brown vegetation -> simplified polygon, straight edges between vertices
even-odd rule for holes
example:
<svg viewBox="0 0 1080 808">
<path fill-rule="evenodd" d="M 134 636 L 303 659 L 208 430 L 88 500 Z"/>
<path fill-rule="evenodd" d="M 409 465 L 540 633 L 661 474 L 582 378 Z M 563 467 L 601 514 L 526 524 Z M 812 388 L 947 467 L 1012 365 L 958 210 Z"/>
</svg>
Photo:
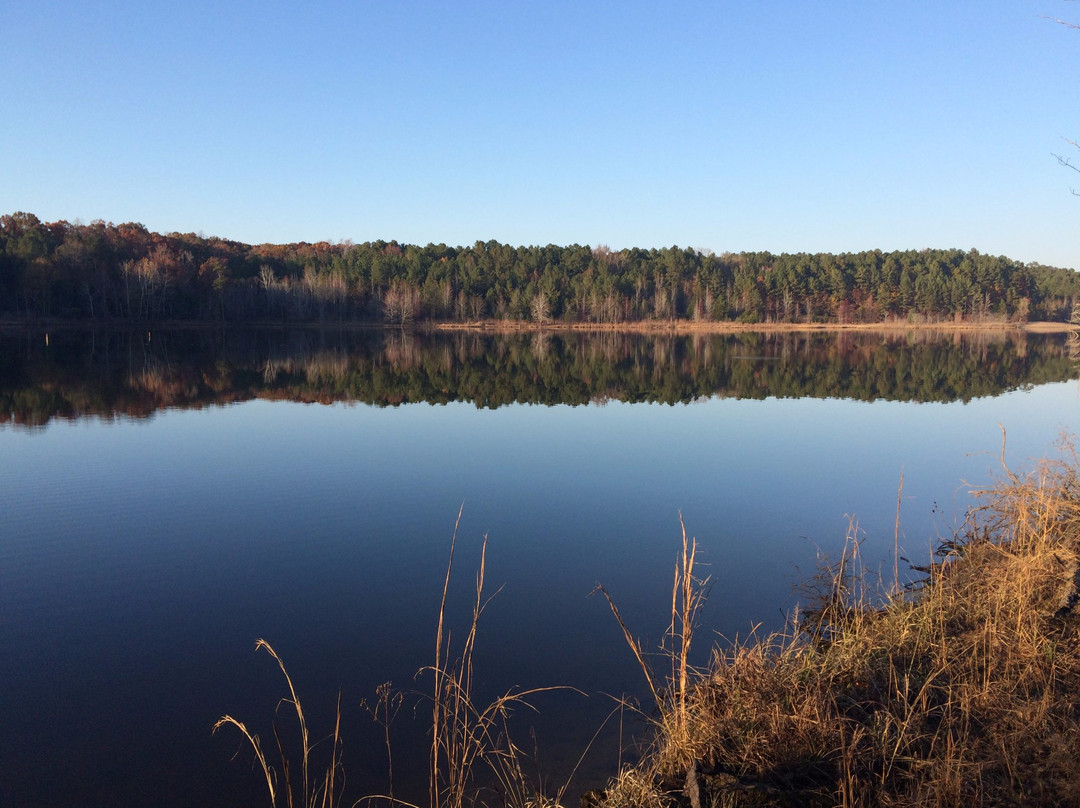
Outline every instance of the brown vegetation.
<svg viewBox="0 0 1080 808">
<path fill-rule="evenodd" d="M 272 807 L 283 806 L 290 808 L 328 808 L 341 804 L 340 790 L 344 780 L 340 772 L 341 745 L 340 738 L 340 693 L 338 699 L 335 725 L 328 751 L 329 758 L 322 776 L 311 779 L 311 753 L 317 745 L 311 742 L 303 709 L 285 665 L 277 653 L 267 641 L 260 639 L 256 643 L 256 649 L 264 649 L 275 659 L 285 679 L 290 696 L 281 700 L 278 705 L 290 705 L 295 716 L 299 735 L 294 745 L 282 740 L 282 732 L 276 722 L 273 727 L 278 764 L 277 769 L 268 758 L 258 735 L 249 730 L 243 722 L 230 715 L 223 716 L 213 725 L 213 733 L 225 726 L 235 727 L 251 746 L 259 772 L 263 775 Z M 295 771 L 293 764 L 298 764 L 299 772 Z"/>
<path fill-rule="evenodd" d="M 999 484 L 976 493 L 980 501 L 957 536 L 945 542 L 915 582 L 901 587 L 896 571 L 886 586 L 867 573 L 861 563 L 858 532 L 854 524 L 843 556 L 811 584 L 812 607 L 794 616 L 784 631 L 716 648 L 708 670 L 694 670 L 687 661 L 707 580 L 695 574 L 696 544 L 684 532 L 673 581 L 670 622 L 661 648 L 668 669 L 655 671 L 651 655 L 632 634 L 611 598 L 607 598 L 655 701 L 652 745 L 637 765 L 621 771 L 603 792 L 587 792 L 581 803 L 590 808 L 717 808 L 721 806 L 934 806 L 1078 804 L 1080 792 L 1080 462 L 1075 452 L 1067 446 L 1060 460 L 1043 462 L 1023 477 L 1007 469 Z M 472 659 L 478 621 L 485 608 L 483 550 L 479 561 L 471 621 L 462 646 L 452 654 L 444 617 L 453 557 L 453 541 L 439 617 L 434 665 L 422 671 L 433 675 L 430 768 L 430 808 L 493 805 L 527 808 L 558 806 L 562 793 L 548 796 L 523 772 L 521 751 L 510 739 L 506 720 L 512 708 L 530 706 L 524 699 L 539 691 L 507 692 L 485 706 L 474 701 Z M 329 738 L 325 776 L 309 777 L 312 746 L 298 698 L 285 673 L 300 733 L 292 769 L 275 725 L 281 775 L 268 762 L 257 736 L 229 715 L 216 724 L 236 726 L 253 749 L 273 805 L 342 805 L 338 728 Z M 372 713 L 387 729 L 401 701 L 386 690 Z M 417 807 L 396 798 L 391 794 L 360 802 Z"/>
<path fill-rule="evenodd" d="M 473 659 L 479 621 L 491 597 L 484 594 L 487 539 L 483 543 L 476 574 L 471 620 L 461 646 L 454 652 L 445 614 L 461 514 L 460 510 L 453 533 L 438 617 L 434 664 L 420 669 L 418 676 L 432 676 L 429 775 L 430 808 L 460 808 L 497 803 L 506 806 L 541 808 L 558 805 L 563 791 L 548 799 L 522 766 L 526 756 L 511 738 L 507 721 L 513 711 L 520 708 L 533 709 L 529 697 L 558 688 L 509 689 L 486 704 L 476 699 Z M 405 700 L 402 692 L 394 691 L 388 682 L 378 689 L 376 704 L 362 706 L 384 730 L 389 781 L 387 794 L 368 795 L 351 802 L 343 794 L 345 780 L 341 764 L 340 695 L 333 734 L 323 741 L 312 743 L 302 706 L 284 663 L 267 641 L 259 639 L 255 649 L 264 649 L 277 661 L 290 693 L 278 705 L 290 705 L 297 721 L 293 734 L 287 735 L 275 720 L 272 728 L 278 757 L 265 751 L 259 736 L 237 718 L 227 714 L 214 723 L 213 732 L 230 725 L 238 730 L 254 754 L 256 769 L 262 774 L 272 808 L 333 808 L 344 805 L 356 806 L 420 808 L 395 796 L 390 726 Z M 319 745 L 327 742 L 325 772 L 321 777 L 311 775 L 313 753 Z"/>
<path fill-rule="evenodd" d="M 1044 462 L 1024 478 L 1009 472 L 999 485 L 983 492 L 961 535 L 942 546 L 938 561 L 925 567 L 925 578 L 905 590 L 875 586 L 860 565 L 857 540 L 822 580 L 815 608 L 797 617 L 786 631 L 716 650 L 711 665 L 687 684 L 674 677 L 660 693 L 655 747 L 642 765 L 621 774 L 602 797 L 604 807 L 785 805 L 904 806 L 1039 805 L 1076 804 L 1080 796 L 1080 641 L 1080 471 L 1071 452 L 1069 462 Z"/>
</svg>

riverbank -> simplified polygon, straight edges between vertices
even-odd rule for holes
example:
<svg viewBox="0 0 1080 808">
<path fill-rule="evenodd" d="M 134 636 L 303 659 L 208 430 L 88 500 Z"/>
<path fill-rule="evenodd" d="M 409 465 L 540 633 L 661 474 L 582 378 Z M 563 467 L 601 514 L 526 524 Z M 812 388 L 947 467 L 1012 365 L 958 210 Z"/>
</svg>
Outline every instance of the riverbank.
<svg viewBox="0 0 1080 808">
<path fill-rule="evenodd" d="M 786 631 L 716 650 L 709 669 L 659 687 L 653 748 L 641 765 L 623 771 L 604 793 L 592 793 L 590 801 L 605 808 L 658 808 L 662 806 L 858 805 L 935 806 L 1075 804 L 1080 797 L 1080 702 L 1080 484 L 1076 454 L 1069 449 L 1063 461 L 1045 461 L 1025 477 L 1007 470 L 1000 484 L 978 494 L 981 504 L 955 539 L 945 543 L 914 586 L 900 589 L 891 569 L 883 582 L 861 567 L 857 542 L 815 583 L 812 607 L 793 619 Z M 685 635 L 675 633 L 673 649 Z"/>
<path fill-rule="evenodd" d="M 945 333 L 964 332 L 993 332 L 1066 333 L 1078 328 L 1066 322 L 1048 321 L 962 320 L 920 321 L 897 320 L 867 323 L 804 323 L 782 322 L 746 323 L 731 321 L 653 320 L 611 323 L 571 322 L 556 321 L 541 323 L 525 320 L 421 321 L 398 325 L 375 322 L 345 321 L 300 322 L 262 321 L 230 323 L 184 320 L 167 320 L 142 322 L 102 321 L 60 318 L 28 318 L 0 317 L 0 329 L 69 330 L 140 330 L 301 329 L 355 331 L 405 331 L 476 332 L 500 334 L 581 332 L 647 334 L 699 334 L 862 331 L 896 333 L 925 331 Z"/>
<path fill-rule="evenodd" d="M 987 321 L 929 321 L 925 322 L 889 321 L 870 323 L 794 323 L 790 322 L 744 323 L 729 321 L 656 320 L 614 323 L 551 322 L 542 324 L 530 321 L 491 320 L 460 323 L 452 322 L 426 324 L 421 327 L 441 331 L 476 331 L 488 333 L 549 332 L 602 332 L 681 335 L 692 334 L 756 333 L 767 332 L 829 332 L 862 331 L 890 333 L 928 331 L 945 333 L 960 332 L 984 332 L 1019 331 L 1035 333 L 1066 333 L 1076 328 L 1068 323 L 1043 321 L 1033 322 Z"/>
<path fill-rule="evenodd" d="M 653 702 L 641 705 L 639 717 L 652 724 L 651 744 L 636 764 L 616 772 L 605 788 L 582 794 L 580 808 L 709 808 L 751 806 L 1043 806 L 1075 804 L 1080 796 L 1080 702 L 1080 458 L 1067 446 L 1058 460 L 1044 461 L 1026 475 L 1004 468 L 1000 482 L 976 494 L 978 505 L 963 526 L 931 559 L 912 561 L 917 577 L 908 584 L 905 558 L 886 571 L 864 569 L 854 526 L 844 554 L 808 585 L 806 604 L 780 632 L 716 646 L 709 667 L 696 671 L 688 662 L 708 579 L 701 576 L 695 542 L 684 537 L 671 594 L 670 622 L 659 652 L 640 643 L 611 598 L 607 600 L 630 649 L 625 663 L 640 666 Z M 455 525 L 439 614 L 434 664 L 422 670 L 432 700 L 430 805 L 455 808 L 502 805 L 511 808 L 560 808 L 578 801 L 531 774 L 532 759 L 509 738 L 509 716 L 551 688 L 508 689 L 488 704 L 473 690 L 473 649 L 484 596 L 485 540 L 480 552 L 471 622 L 453 652 L 443 618 L 457 534 Z M 278 749 L 280 764 L 262 758 L 258 740 L 240 720 L 225 715 L 219 723 L 253 747 L 273 803 L 276 771 L 306 769 L 310 751 L 303 712 L 283 663 L 268 643 L 259 642 L 281 669 L 301 732 L 299 747 Z M 338 804 L 342 765 L 336 723 L 315 757 L 326 767 L 309 791 L 306 780 L 297 804 Z M 387 731 L 403 699 L 386 685 L 368 711 Z M 408 803 L 391 793 L 360 800 L 372 806 L 427 805 L 421 796 Z"/>
</svg>

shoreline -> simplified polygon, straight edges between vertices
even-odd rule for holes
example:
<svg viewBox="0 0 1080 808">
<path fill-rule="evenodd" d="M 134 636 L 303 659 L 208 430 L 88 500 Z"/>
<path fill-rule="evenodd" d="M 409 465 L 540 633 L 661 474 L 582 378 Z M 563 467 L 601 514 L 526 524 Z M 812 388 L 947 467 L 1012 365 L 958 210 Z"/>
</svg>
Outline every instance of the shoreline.
<svg viewBox="0 0 1080 808">
<path fill-rule="evenodd" d="M 944 333 L 959 332 L 994 332 L 1017 331 L 1029 333 L 1067 333 L 1079 328 L 1068 323 L 1047 321 L 1023 322 L 965 322 L 943 321 L 916 323 L 904 321 L 872 323 L 742 323 L 731 321 L 698 322 L 685 320 L 645 321 L 626 323 L 564 323 L 558 322 L 541 324 L 525 321 L 498 320 L 461 323 L 433 323 L 424 325 L 421 330 L 442 331 L 469 331 L 493 333 L 596 332 L 654 334 L 714 334 L 780 332 L 833 332 L 856 331 L 883 332 L 935 331 Z"/>
<path fill-rule="evenodd" d="M 850 536 L 839 562 L 819 569 L 818 588 L 810 590 L 809 606 L 778 633 L 717 646 L 705 671 L 690 671 L 685 661 L 691 634 L 669 629 L 671 673 L 654 692 L 657 715 L 653 744 L 640 763 L 621 770 L 605 790 L 590 795 L 589 807 L 626 808 L 785 805 L 1061 805 L 1080 792 L 1080 771 L 1074 763 L 1080 716 L 1074 695 L 1080 669 L 1080 545 L 1075 529 L 1080 471 L 1071 444 L 1064 445 L 1061 458 L 1043 458 L 1026 472 L 1015 472 L 1006 465 L 1002 444 L 1002 479 L 974 493 L 981 503 L 953 539 L 943 540 L 927 566 L 911 566 L 921 577 L 903 586 L 894 567 L 892 587 L 860 561 L 857 536 Z M 677 593 L 683 580 L 683 600 L 672 599 L 672 626 L 691 626 L 705 585 L 693 577 L 693 544 L 674 573 Z M 650 670 L 639 654 L 638 661 L 648 679 Z"/>
<path fill-rule="evenodd" d="M 613 333 L 659 335 L 825 332 L 882 332 L 886 333 L 929 332 L 951 333 L 980 332 L 1067 333 L 1080 330 L 1080 325 L 1053 321 L 1011 322 L 936 321 L 928 322 L 891 321 L 869 323 L 795 323 L 789 322 L 743 323 L 732 321 L 658 320 L 612 323 L 558 322 L 541 323 L 521 320 L 482 320 L 465 322 L 427 321 L 401 325 L 367 322 L 309 322 L 295 323 L 273 322 L 223 323 L 195 321 L 167 321 L 126 323 L 57 319 L 31 320 L 0 318 L 0 329 L 91 329 L 120 330 L 303 329 L 366 331 L 468 332 L 498 334 L 531 333 Z"/>
</svg>

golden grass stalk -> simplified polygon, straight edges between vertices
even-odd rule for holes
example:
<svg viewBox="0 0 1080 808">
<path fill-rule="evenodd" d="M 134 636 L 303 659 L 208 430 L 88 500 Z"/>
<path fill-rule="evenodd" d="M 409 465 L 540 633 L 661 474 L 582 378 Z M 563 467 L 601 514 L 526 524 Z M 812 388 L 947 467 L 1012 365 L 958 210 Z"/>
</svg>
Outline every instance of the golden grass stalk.
<svg viewBox="0 0 1080 808">
<path fill-rule="evenodd" d="M 709 577 L 700 578 L 695 575 L 697 552 L 697 539 L 688 539 L 684 522 L 681 513 L 679 517 L 682 540 L 681 552 L 676 561 L 673 577 L 670 618 L 661 647 L 669 662 L 669 671 L 663 676 L 657 674 L 646 658 L 649 654 L 639 639 L 633 635 L 607 590 L 600 584 L 596 588 L 605 598 L 622 631 L 627 644 L 644 675 L 657 711 L 656 723 L 661 736 L 670 740 L 669 748 L 680 750 L 678 757 L 688 763 L 693 741 L 689 734 L 690 722 L 688 695 L 695 673 L 689 661 L 698 615 L 706 599 Z"/>
<path fill-rule="evenodd" d="M 382 729 L 384 747 L 386 751 L 388 791 L 386 798 L 392 808 L 397 801 L 394 794 L 394 774 L 393 751 L 390 728 L 404 702 L 404 694 L 394 689 L 391 682 L 387 681 L 377 687 L 376 692 L 377 699 L 373 707 L 365 700 L 361 702 L 361 706 Z"/>
<path fill-rule="evenodd" d="M 507 808 L 536 808 L 557 806 L 570 781 L 563 785 L 552 799 L 545 796 L 538 782 L 534 783 L 524 772 L 522 750 L 511 740 L 507 723 L 515 707 L 534 708 L 527 698 L 546 691 L 568 688 L 546 687 L 507 691 L 486 705 L 475 701 L 474 656 L 480 619 L 492 597 L 485 597 L 487 535 L 483 540 L 476 576 L 471 618 L 462 646 L 455 653 L 445 615 L 463 506 L 455 522 L 438 614 L 434 664 L 420 670 L 433 676 L 429 773 L 430 808 L 459 808 L 485 804 L 478 794 L 482 784 L 476 776 L 477 763 L 486 763 L 497 788 L 501 804 Z M 273 728 L 278 754 L 278 768 L 270 764 L 257 734 L 250 731 L 244 723 L 226 714 L 215 723 L 213 732 L 228 724 L 237 728 L 252 748 L 266 784 L 272 808 L 282 803 L 290 808 L 330 808 L 341 803 L 340 750 L 340 692 L 329 764 L 320 780 L 312 784 L 309 772 L 312 749 L 304 710 L 283 661 L 269 643 L 261 639 L 255 645 L 272 655 L 284 676 L 290 695 L 278 703 L 291 705 L 299 730 L 298 760 L 301 777 L 298 783 L 292 782 L 293 763 L 275 723 Z M 378 688 L 376 706 L 361 705 L 383 728 L 390 782 L 389 795 L 370 795 L 359 802 L 419 807 L 394 797 L 394 773 L 390 726 L 405 697 L 386 683 Z"/>
<path fill-rule="evenodd" d="M 460 509 L 453 533 L 438 617 L 434 664 L 421 670 L 433 676 L 429 795 L 431 808 L 461 808 L 475 801 L 476 764 L 486 763 L 499 786 L 504 804 L 521 807 L 548 802 L 525 775 L 521 762 L 524 754 L 511 740 L 506 723 L 515 707 L 536 708 L 527 700 L 531 695 L 562 688 L 542 687 L 519 691 L 510 689 L 486 705 L 475 701 L 473 661 L 480 619 L 491 598 L 484 595 L 486 564 L 487 535 L 483 540 L 476 575 L 471 620 L 462 645 L 456 655 L 452 652 L 451 633 L 446 626 L 446 608 L 461 513 Z"/>
<path fill-rule="evenodd" d="M 212 732 L 216 733 L 221 726 L 230 725 L 235 726 L 247 740 L 253 749 L 260 767 L 265 779 L 272 806 L 276 806 L 276 787 L 277 779 L 275 770 L 269 766 L 263 753 L 258 735 L 249 731 L 243 722 L 229 715 L 224 715 L 213 725 Z"/>
<path fill-rule="evenodd" d="M 244 723 L 229 715 L 222 716 L 214 725 L 212 730 L 215 734 L 222 726 L 230 725 L 237 728 L 252 748 L 265 779 L 272 808 L 277 808 L 282 797 L 289 808 L 329 808 L 340 803 L 338 771 L 340 767 L 340 719 L 341 715 L 340 692 L 338 697 L 334 730 L 331 739 L 330 759 L 319 782 L 312 787 L 309 776 L 309 765 L 312 748 L 302 706 L 282 659 L 265 639 L 257 639 L 256 650 L 263 649 L 275 659 L 284 677 L 289 691 L 289 697 L 281 699 L 279 703 L 291 705 L 300 731 L 299 759 L 301 772 L 300 783 L 293 783 L 291 757 L 286 751 L 275 721 L 273 729 L 283 783 L 279 785 L 277 769 L 268 762 L 258 735 L 249 731 Z"/>
</svg>

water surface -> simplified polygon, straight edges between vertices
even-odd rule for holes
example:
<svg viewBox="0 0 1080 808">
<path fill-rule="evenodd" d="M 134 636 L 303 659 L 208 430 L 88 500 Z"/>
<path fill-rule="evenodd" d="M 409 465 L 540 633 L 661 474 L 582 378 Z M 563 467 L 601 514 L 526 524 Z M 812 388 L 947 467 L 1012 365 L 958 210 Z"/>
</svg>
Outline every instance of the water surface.
<svg viewBox="0 0 1080 808">
<path fill-rule="evenodd" d="M 702 619 L 702 637 L 731 637 L 778 626 L 794 603 L 793 584 L 812 572 L 820 554 L 837 555 L 854 519 L 869 563 L 891 576 L 898 485 L 904 473 L 900 544 L 908 557 L 921 560 L 961 521 L 970 501 L 964 481 L 982 485 L 998 470 L 1003 426 L 1009 463 L 1022 467 L 1080 424 L 1073 362 L 1061 337 L 926 337 L 754 335 L 681 338 L 493 337 L 300 332 L 74 333 L 7 335 L 0 352 L 0 753 L 0 803 L 7 805 L 230 805 L 265 802 L 236 736 L 210 736 L 210 726 L 224 712 L 249 720 L 265 736 L 283 685 L 270 658 L 253 653 L 254 638 L 267 637 L 286 660 L 313 722 L 328 732 L 335 695 L 342 690 L 348 781 L 354 796 L 386 789 L 386 761 L 373 724 L 358 705 L 387 679 L 406 692 L 427 686 L 413 675 L 432 660 L 436 616 L 455 518 L 462 507 L 450 618 L 461 635 L 481 543 L 488 536 L 488 591 L 503 587 L 483 617 L 476 664 L 483 693 L 557 684 L 582 690 L 538 698 L 539 715 L 521 714 L 519 743 L 532 750 L 534 727 L 541 769 L 558 783 L 614 704 L 606 694 L 642 696 L 643 682 L 604 601 L 589 594 L 601 581 L 635 632 L 657 642 L 663 633 L 681 518 L 698 542 L 714 588 Z M 409 753 L 423 743 L 412 694 L 398 720 L 397 788 L 422 799 L 427 782 Z M 574 782 L 577 789 L 599 785 L 619 762 L 615 721 Z"/>
</svg>

